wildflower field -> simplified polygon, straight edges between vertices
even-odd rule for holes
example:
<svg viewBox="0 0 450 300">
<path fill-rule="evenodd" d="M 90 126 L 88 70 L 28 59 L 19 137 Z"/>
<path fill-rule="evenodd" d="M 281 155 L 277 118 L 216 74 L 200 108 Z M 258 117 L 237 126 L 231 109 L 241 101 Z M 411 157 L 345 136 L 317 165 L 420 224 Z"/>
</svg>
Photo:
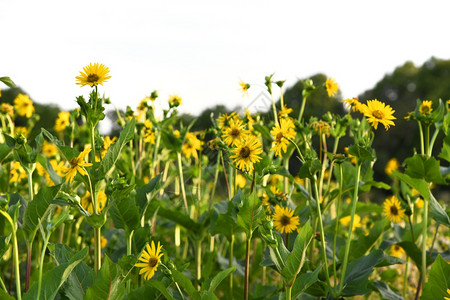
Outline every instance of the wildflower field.
<svg viewBox="0 0 450 300">
<path fill-rule="evenodd" d="M 177 95 L 161 100 L 156 91 L 144 98 L 136 108 L 117 113 L 120 136 L 102 136 L 98 129 L 109 103 L 108 90 L 109 68 L 96 62 L 85 67 L 73 81 L 80 86 L 79 108 L 69 112 L 60 112 L 52 130 L 33 128 L 34 106 L 28 95 L 19 94 L 13 104 L 1 103 L 0 160 L 0 299 L 371 299 L 450 299 L 450 226 L 448 193 L 450 181 L 450 101 L 410 99 L 418 104 L 408 115 L 396 115 L 395 108 L 377 99 L 343 99 L 347 113 L 341 116 L 330 113 L 305 119 L 309 96 L 322 91 L 326 101 L 337 93 L 339 85 L 330 77 L 322 85 L 305 79 L 298 115 L 283 103 L 283 81 L 276 81 L 271 74 L 262 83 L 272 101 L 270 116 L 246 111 L 211 116 L 211 128 L 198 132 L 191 130 L 193 124 L 183 124 L 177 110 L 183 99 Z M 398 162 L 394 153 L 385 168 L 389 181 L 375 181 L 373 167 L 377 162 L 377 153 L 372 144 L 380 131 L 386 132 L 400 122 L 416 122 L 420 143 L 411 148 L 409 158 Z M 240 81 L 240 89 L 245 94 L 254 85 Z M 15 126 L 15 118 L 28 119 L 27 127 Z M 7 76 L 0 79 L 9 88 L 15 85 Z M 160 114 L 154 107 L 159 102 L 166 108 Z"/>
</svg>

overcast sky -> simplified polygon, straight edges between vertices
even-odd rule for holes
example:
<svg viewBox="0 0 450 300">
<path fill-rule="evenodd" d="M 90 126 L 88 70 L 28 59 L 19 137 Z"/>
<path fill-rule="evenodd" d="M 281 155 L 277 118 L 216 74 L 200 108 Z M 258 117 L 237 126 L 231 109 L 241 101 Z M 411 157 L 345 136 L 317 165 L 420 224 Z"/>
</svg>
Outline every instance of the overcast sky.
<svg viewBox="0 0 450 300">
<path fill-rule="evenodd" d="M 97 62 L 102 63 L 110 68 L 111 79 L 99 90 L 110 97 L 113 104 L 122 109 L 129 105 L 135 108 L 141 99 L 155 90 L 159 91 L 161 99 L 165 102 L 170 94 L 177 94 L 183 98 L 183 112 L 198 113 L 203 109 L 221 103 L 231 108 L 239 104 L 244 106 L 261 92 L 265 76 L 275 72 L 275 80 L 285 80 L 288 87 L 300 79 L 321 72 L 337 81 L 344 97 L 353 97 L 371 87 L 387 73 L 408 60 L 420 65 L 432 56 L 449 60 L 450 48 L 448 13 L 450 5 L 443 1 L 338 1 L 334 0 L 316 1 L 181 1 L 115 1 L 111 0 L 45 1 L 0 0 L 0 76 L 9 76 L 37 102 L 58 104 L 64 110 L 76 108 L 75 97 L 89 94 L 89 88 L 76 85 L 75 78 L 86 64 Z M 251 89 L 250 98 L 243 98 L 238 90 L 239 78 L 254 85 Z"/>
</svg>

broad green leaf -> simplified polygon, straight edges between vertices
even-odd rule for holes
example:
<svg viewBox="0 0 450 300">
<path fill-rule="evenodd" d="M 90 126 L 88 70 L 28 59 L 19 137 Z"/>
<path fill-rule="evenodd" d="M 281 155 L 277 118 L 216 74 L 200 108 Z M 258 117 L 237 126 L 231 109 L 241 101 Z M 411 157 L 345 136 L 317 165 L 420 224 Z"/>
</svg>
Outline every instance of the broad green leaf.
<svg viewBox="0 0 450 300">
<path fill-rule="evenodd" d="M 56 196 L 61 188 L 61 184 L 53 187 L 42 186 L 38 193 L 35 195 L 33 200 L 29 202 L 24 214 L 23 219 L 23 228 L 26 234 L 27 238 L 29 242 L 33 241 L 36 232 L 38 228 L 39 221 L 46 213 L 50 206 L 50 201 L 54 200 Z"/>
<path fill-rule="evenodd" d="M 249 197 L 244 197 L 243 201 L 240 205 L 238 209 L 239 209 L 237 217 L 237 224 L 243 231 L 246 234 L 247 238 L 251 238 L 254 230 L 259 226 L 260 220 L 264 217 L 265 213 L 264 208 L 263 210 L 262 204 L 256 193 L 252 193 Z"/>
<path fill-rule="evenodd" d="M 298 176 L 301 178 L 306 178 L 313 179 L 315 174 L 322 169 L 322 163 L 317 159 L 312 159 L 314 160 L 309 160 L 305 161 L 303 165 L 301 167 Z"/>
<path fill-rule="evenodd" d="M 438 183 L 442 182 L 442 178 L 440 173 L 440 169 L 439 162 L 434 157 L 430 157 L 423 155 L 416 154 L 412 157 L 405 159 L 407 167 L 404 173 L 413 178 L 419 179 L 423 179 L 428 182 L 433 182 Z"/>
<path fill-rule="evenodd" d="M 45 129 L 41 127 L 41 132 L 56 146 L 67 161 L 69 161 L 73 158 L 79 156 L 80 152 L 73 148 L 64 145 L 64 142 L 55 137 L 49 132 Z"/>
<path fill-rule="evenodd" d="M 450 227 L 450 219 L 448 214 L 447 213 L 441 206 L 430 191 L 430 199 L 431 215 L 433 219 L 437 222 L 447 226 L 448 227 Z"/>
<path fill-rule="evenodd" d="M 17 299 L 11 296 L 6 292 L 2 289 L 0 289 L 0 299 L 7 300 L 15 300 Z"/>
<path fill-rule="evenodd" d="M 131 293 L 126 295 L 123 299 L 130 300 L 156 299 L 162 294 L 165 298 L 171 300 L 175 300 L 171 293 L 167 290 L 167 288 L 162 282 L 154 280 L 150 280 L 146 282 L 138 288 L 131 291 Z"/>
<path fill-rule="evenodd" d="M 56 185 L 60 184 L 62 180 L 60 176 L 57 174 L 53 168 L 53 167 L 48 159 L 41 155 L 38 155 L 37 158 L 37 162 L 39 162 L 49 174 L 50 176 L 50 178 L 55 184 Z"/>
<path fill-rule="evenodd" d="M 109 213 L 113 220 L 114 224 L 116 228 L 124 228 L 128 233 L 140 226 L 140 217 L 139 208 L 137 207 L 133 198 L 128 197 L 126 198 L 117 199 L 112 207 L 110 208 Z"/>
<path fill-rule="evenodd" d="M 83 262 L 81 262 L 76 266 L 70 274 L 66 281 L 62 287 L 62 289 L 66 297 L 72 300 L 82 299 L 88 287 L 93 284 L 94 276 L 94 271 Z M 61 244 L 55 244 L 54 247 L 53 255 L 57 263 L 61 264 L 69 262 L 72 257 L 77 254 L 72 249 L 65 245 Z"/>
<path fill-rule="evenodd" d="M 86 300 L 101 300 L 118 299 L 122 299 L 124 295 L 125 291 L 125 287 L 121 280 L 121 271 L 119 266 L 111 261 L 106 255 L 102 265 L 102 266 L 95 279 L 93 285 L 89 287 L 84 298 Z"/>
<path fill-rule="evenodd" d="M 130 141 L 134 138 L 135 122 L 137 121 L 133 118 L 130 122 L 126 124 L 121 133 L 117 142 L 110 146 L 103 160 L 101 161 L 99 169 L 99 178 L 104 178 L 108 172 L 112 169 L 116 162 L 124 146 Z"/>
<path fill-rule="evenodd" d="M 450 135 L 448 135 L 444 138 L 443 143 L 443 144 L 441 152 L 439 155 L 440 158 L 444 159 L 448 162 L 450 162 Z M 1 159 L 1 155 L 0 157 Z"/>
<path fill-rule="evenodd" d="M 75 267 L 87 256 L 88 252 L 88 248 L 84 248 L 78 252 L 73 255 L 67 262 L 63 263 L 52 269 L 48 271 L 43 275 L 41 291 L 40 295 L 40 299 L 44 300 L 47 299 L 54 299 L 59 289 L 63 284 L 69 276 Z M 30 288 L 23 298 L 25 300 L 32 300 L 37 299 L 38 295 L 38 282 L 35 282 Z"/>
<path fill-rule="evenodd" d="M 350 154 L 358 158 L 363 161 L 371 161 L 375 159 L 375 155 L 373 153 L 373 149 L 364 147 L 357 145 L 351 145 L 348 150 L 349 154 Z"/>
<path fill-rule="evenodd" d="M 284 262 L 286 261 L 290 253 L 288 249 L 285 247 L 284 242 L 282 238 L 279 234 L 274 233 L 274 236 L 277 241 L 278 249 L 279 252 L 282 260 Z M 269 253 L 272 263 L 276 265 L 277 269 L 281 271 L 283 269 L 282 266 L 278 260 L 275 251 L 272 247 L 269 247 Z"/>
<path fill-rule="evenodd" d="M 311 227 L 310 222 L 307 222 L 301 229 L 295 240 L 292 252 L 290 253 L 285 261 L 285 266 L 281 272 L 286 283 L 292 283 L 291 281 L 295 278 L 302 268 L 305 261 L 306 252 L 309 245 L 313 237 L 313 231 Z"/>
<path fill-rule="evenodd" d="M 0 77 L 0 81 L 2 82 L 9 87 L 12 88 L 16 87 L 16 84 L 9 78 L 11 77 Z"/>
<path fill-rule="evenodd" d="M 233 267 L 229 268 L 218 273 L 210 280 L 208 280 L 204 281 L 204 285 L 202 285 L 202 290 L 204 291 L 208 291 L 212 293 L 213 293 L 222 281 L 237 269 L 234 265 Z"/>
<path fill-rule="evenodd" d="M 178 283 L 183 290 L 193 299 L 196 300 L 200 300 L 201 298 L 199 293 L 193 285 L 190 279 L 186 277 L 186 276 L 177 270 L 172 270 L 172 274 L 174 281 Z"/>
<path fill-rule="evenodd" d="M 431 300 L 444 299 L 444 297 L 450 297 L 446 290 L 450 288 L 450 263 L 448 263 L 439 255 L 438 255 L 429 272 L 428 280 L 424 287 L 422 297 L 419 299 L 424 300 Z"/>
<path fill-rule="evenodd" d="M 316 282 L 318 281 L 318 277 L 319 273 L 323 266 L 324 265 L 320 265 L 320 266 L 313 271 L 314 272 L 309 272 L 301 274 L 296 280 L 293 285 L 292 290 L 292 299 L 296 299 L 299 295 L 305 291 Z"/>
<path fill-rule="evenodd" d="M 396 244 L 398 245 L 404 249 L 406 253 L 414 262 L 419 270 L 421 270 L 422 266 L 422 253 L 420 249 L 413 243 L 409 241 L 403 241 Z M 428 254 L 426 257 L 427 262 L 427 266 L 428 266 L 432 263 L 432 259 Z"/>
<path fill-rule="evenodd" d="M 385 218 L 380 221 L 375 222 L 374 226 L 370 229 L 369 235 L 361 235 L 353 244 L 351 253 L 351 257 L 358 258 L 364 255 L 374 244 L 384 232 L 384 231 L 390 227 L 390 223 L 388 219 Z"/>
<path fill-rule="evenodd" d="M 145 207 L 148 203 L 149 199 L 147 199 L 147 195 L 152 193 L 155 190 L 157 190 L 160 184 L 161 174 L 159 174 L 153 178 L 145 185 L 141 187 L 136 188 L 136 202 L 138 205 L 140 209 L 140 213 L 142 213 Z"/>
<path fill-rule="evenodd" d="M 0 143 L 0 163 L 4 160 L 11 151 L 12 150 L 6 143 L 2 143 L 1 145 Z"/>
<path fill-rule="evenodd" d="M 374 288 L 374 290 L 378 291 L 381 295 L 383 299 L 390 300 L 403 300 L 404 298 L 390 289 L 389 285 L 387 283 L 379 281 L 375 281 L 371 284 Z"/>
<path fill-rule="evenodd" d="M 193 232 L 200 232 L 201 228 L 200 224 L 194 221 L 188 216 L 183 213 L 181 213 L 177 210 L 175 208 L 169 209 L 164 206 L 165 205 L 162 201 L 154 199 L 150 203 L 147 209 L 146 215 L 153 215 L 156 211 L 159 216 L 165 218 L 174 222 L 175 223 L 180 225 Z"/>
<path fill-rule="evenodd" d="M 229 240 L 230 240 L 235 231 L 237 214 L 235 204 L 235 202 L 226 200 L 215 204 L 214 207 L 215 211 L 212 218 L 211 222 L 210 233 L 213 235 L 217 234 L 221 234 L 225 236 Z M 239 193 L 234 197 L 239 197 L 243 193 Z"/>
<path fill-rule="evenodd" d="M 429 189 L 428 184 L 425 180 L 421 179 L 413 178 L 406 174 L 403 174 L 396 171 L 392 171 L 392 174 L 400 180 L 418 191 L 424 198 L 429 199 Z"/>
</svg>

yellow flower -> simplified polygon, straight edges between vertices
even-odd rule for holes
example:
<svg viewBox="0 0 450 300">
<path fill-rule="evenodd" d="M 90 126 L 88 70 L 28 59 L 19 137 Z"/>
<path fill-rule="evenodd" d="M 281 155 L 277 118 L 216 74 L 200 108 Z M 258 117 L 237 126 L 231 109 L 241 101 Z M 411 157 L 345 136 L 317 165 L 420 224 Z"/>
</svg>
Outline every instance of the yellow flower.
<svg viewBox="0 0 450 300">
<path fill-rule="evenodd" d="M 100 238 L 100 244 L 102 249 L 106 247 L 108 240 L 102 236 Z M 94 242 L 94 237 L 92 237 L 91 242 L 93 245 L 95 241 Z"/>
<path fill-rule="evenodd" d="M 171 95 L 170 97 L 169 95 L 169 100 L 168 100 L 170 108 L 180 106 L 182 103 L 182 98 L 177 95 Z"/>
<path fill-rule="evenodd" d="M 262 158 L 258 155 L 263 152 L 262 150 L 262 146 L 260 142 L 256 136 L 250 135 L 245 138 L 241 139 L 237 144 L 235 148 L 230 151 L 234 154 L 230 157 L 239 169 L 243 171 L 247 170 L 249 172 L 253 170 L 253 163 L 257 162 Z"/>
<path fill-rule="evenodd" d="M 233 112 L 229 114 L 223 114 L 217 119 L 219 123 L 218 126 L 220 130 L 223 130 L 224 127 L 229 126 L 230 119 L 231 120 L 237 118 L 239 118 L 238 117 L 235 112 Z"/>
<path fill-rule="evenodd" d="M 11 183 L 19 182 L 23 179 L 27 178 L 27 175 L 25 171 L 19 162 L 14 162 L 13 168 L 11 170 L 11 177 L 9 181 Z"/>
<path fill-rule="evenodd" d="M 92 63 L 87 66 L 83 67 L 84 72 L 80 71 L 80 75 L 76 77 L 77 81 L 76 84 L 83 86 L 88 85 L 91 87 L 99 85 L 97 84 L 103 85 L 104 81 L 105 82 L 112 77 L 109 74 L 109 68 L 102 64 L 96 63 L 92 64 Z"/>
<path fill-rule="evenodd" d="M 385 173 L 390 176 L 392 175 L 392 171 L 397 171 L 399 167 L 399 163 L 397 159 L 395 158 L 391 158 L 387 163 L 385 169 Z"/>
<path fill-rule="evenodd" d="M 281 150 L 285 153 L 287 152 L 287 146 L 290 142 L 289 139 L 294 139 L 296 134 L 295 126 L 291 118 L 283 118 L 285 119 L 280 119 L 280 123 L 275 125 L 270 132 L 274 138 L 273 145 L 271 151 L 275 150 L 275 156 L 281 156 Z"/>
<path fill-rule="evenodd" d="M 44 176 L 45 179 L 48 186 L 53 186 L 55 185 L 50 176 L 50 175 L 44 167 L 38 162 L 36 164 L 36 169 L 38 173 L 39 176 Z"/>
<path fill-rule="evenodd" d="M 82 207 L 92 215 L 94 213 L 93 208 L 93 202 L 91 198 L 91 194 L 88 190 L 81 200 L 81 203 Z M 97 213 L 101 213 L 105 206 L 107 201 L 107 197 L 104 190 L 100 190 L 97 194 Z"/>
<path fill-rule="evenodd" d="M 139 272 L 139 274 L 144 274 L 144 278 L 147 280 L 151 279 L 154 275 L 155 271 L 156 271 L 160 261 L 163 254 L 161 251 L 162 247 L 159 242 L 156 248 L 153 240 L 150 247 L 147 243 L 146 248 L 142 253 L 139 259 L 141 261 L 135 264 L 136 267 L 143 268 Z"/>
<path fill-rule="evenodd" d="M 398 200 L 396 196 L 393 196 L 386 198 L 384 204 L 384 212 L 386 217 L 391 221 L 395 223 L 400 223 L 405 215 L 405 209 L 403 209 L 402 210 L 400 201 Z"/>
<path fill-rule="evenodd" d="M 432 111 L 432 101 L 428 100 L 424 100 L 421 105 L 419 109 L 420 113 L 424 115 L 429 115 Z"/>
<path fill-rule="evenodd" d="M 50 163 L 53 169 L 59 176 L 63 176 L 64 175 L 65 165 L 63 161 L 57 162 L 56 159 L 52 159 L 51 158 Z"/>
<path fill-rule="evenodd" d="M 422 198 L 418 198 L 415 204 L 418 209 L 419 209 L 423 208 L 424 204 L 424 200 Z"/>
<path fill-rule="evenodd" d="M 85 162 L 85 158 L 87 154 L 91 151 L 91 147 L 90 145 L 85 147 L 83 151 L 76 157 L 73 158 L 70 162 L 70 167 L 65 169 L 64 174 L 64 175 L 69 183 L 73 183 L 72 182 L 78 171 L 81 175 L 87 175 L 86 171 L 85 171 L 84 167 L 92 166 L 92 163 L 89 163 Z"/>
<path fill-rule="evenodd" d="M 326 88 L 328 96 L 331 97 L 335 96 L 339 88 L 338 85 L 333 78 L 328 78 L 326 81 Z"/>
<path fill-rule="evenodd" d="M 33 104 L 28 95 L 24 95 L 20 93 L 17 96 L 14 101 L 14 106 L 20 116 L 25 116 L 29 119 L 35 111 Z"/>
<path fill-rule="evenodd" d="M 362 226 L 361 221 L 361 217 L 357 214 L 354 215 L 354 220 L 352 230 L 354 230 L 357 228 L 363 227 Z M 348 216 L 341 218 L 339 221 L 342 225 L 347 227 L 350 225 L 351 217 L 352 216 Z"/>
<path fill-rule="evenodd" d="M 357 112 L 361 112 L 361 102 L 360 104 L 359 99 L 354 97 L 355 98 L 348 98 L 343 100 L 343 101 L 346 105 L 347 109 L 353 108 L 352 109 L 353 112 L 359 111 Z"/>
<path fill-rule="evenodd" d="M 242 189 L 243 188 L 246 186 L 246 181 L 247 183 L 246 177 L 241 174 L 237 174 L 236 181 L 236 185 L 240 188 Z"/>
<path fill-rule="evenodd" d="M 447 294 L 450 296 L 450 290 L 448 287 L 447 290 Z M 450 297 L 446 297 L 444 297 L 444 300 L 450 300 Z"/>
<path fill-rule="evenodd" d="M 200 151 L 202 147 L 203 142 L 198 139 L 194 133 L 190 132 L 189 131 L 186 135 L 185 142 L 182 147 L 182 151 L 186 156 L 189 159 L 191 156 L 195 158 L 199 158 L 198 157 L 197 151 Z"/>
<path fill-rule="evenodd" d="M 281 233 L 286 232 L 284 233 L 288 234 L 296 230 L 300 223 L 299 221 L 299 217 L 297 216 L 293 216 L 294 212 L 292 209 L 287 208 L 283 208 L 277 205 L 275 208 L 275 211 L 273 219 L 274 219 L 274 225 L 276 229 L 277 230 Z"/>
<path fill-rule="evenodd" d="M 0 108 L 0 112 L 3 114 L 8 115 L 11 117 L 15 116 L 14 115 L 14 107 L 11 105 L 6 103 L 2 103 Z"/>
<path fill-rule="evenodd" d="M 285 118 L 289 118 L 289 114 L 294 110 L 291 108 L 289 108 L 285 105 L 284 104 L 282 108 L 278 113 L 278 118 L 281 119 Z"/>
<path fill-rule="evenodd" d="M 286 194 L 285 194 L 279 190 L 276 186 L 272 185 L 271 187 L 270 185 L 270 190 L 276 198 L 281 200 L 286 201 L 287 199 Z"/>
<path fill-rule="evenodd" d="M 389 251 L 391 256 L 396 256 L 394 257 L 402 258 L 404 256 L 405 252 L 403 248 L 400 246 L 395 244 L 390 247 L 390 251 Z"/>
<path fill-rule="evenodd" d="M 231 146 L 235 146 L 240 140 L 241 139 L 249 133 L 248 130 L 245 130 L 245 123 L 244 125 L 241 119 L 235 118 L 236 119 L 231 119 L 229 122 L 229 126 L 224 128 L 224 132 L 222 136 L 224 138 L 224 142 L 229 145 Z"/>
<path fill-rule="evenodd" d="M 390 125 L 395 126 L 394 122 L 392 120 L 397 119 L 392 115 L 395 111 L 388 105 L 376 99 L 372 100 L 368 100 L 367 104 L 361 104 L 361 109 L 362 113 L 366 116 L 369 123 L 377 130 L 378 123 L 384 124 L 386 130 L 389 130 Z"/>
<path fill-rule="evenodd" d="M 52 143 L 50 143 L 45 140 L 43 144 L 41 149 L 43 154 L 48 157 L 52 157 L 56 155 L 58 152 L 58 150 L 56 146 Z"/>
<path fill-rule="evenodd" d="M 59 111 L 58 116 L 55 122 L 54 129 L 57 132 L 61 132 L 65 130 L 66 128 L 70 123 L 70 113 L 68 112 L 60 112 Z"/>
<path fill-rule="evenodd" d="M 28 137 L 28 131 L 27 127 L 20 126 L 16 126 L 18 127 L 15 127 L 15 134 L 18 135 L 22 134 L 24 137 Z"/>
<path fill-rule="evenodd" d="M 153 125 L 151 121 L 150 120 L 146 120 L 144 123 L 144 132 L 143 134 L 144 142 L 149 143 L 152 145 L 154 145 L 156 140 L 156 136 L 154 131 L 153 130 Z"/>
<path fill-rule="evenodd" d="M 357 160 L 355 156 L 351 155 L 348 151 L 348 147 L 346 147 L 344 148 L 346 155 L 347 153 L 348 158 L 351 158 L 351 162 L 352 164 L 356 164 Z"/>
<path fill-rule="evenodd" d="M 113 137 L 111 140 L 110 136 L 105 136 L 104 139 L 103 145 L 101 151 L 101 156 L 103 159 L 111 145 L 114 144 L 117 138 L 118 137 Z"/>
<path fill-rule="evenodd" d="M 243 96 L 247 96 L 248 98 L 248 89 L 250 88 L 250 84 L 246 83 L 241 80 L 239 82 L 240 88 L 239 90 L 241 91 Z"/>
</svg>

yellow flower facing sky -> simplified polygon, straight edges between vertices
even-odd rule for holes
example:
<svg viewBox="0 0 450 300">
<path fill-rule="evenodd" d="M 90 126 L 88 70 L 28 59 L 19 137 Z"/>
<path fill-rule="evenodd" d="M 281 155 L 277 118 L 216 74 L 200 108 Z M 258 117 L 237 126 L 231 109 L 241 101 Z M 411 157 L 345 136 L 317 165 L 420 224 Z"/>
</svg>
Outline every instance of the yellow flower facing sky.
<svg viewBox="0 0 450 300">
<path fill-rule="evenodd" d="M 57 132 L 61 132 L 65 130 L 68 125 L 69 127 L 70 123 L 70 113 L 68 112 L 63 112 L 65 111 L 57 113 L 59 114 L 55 122 L 54 129 Z"/>
<path fill-rule="evenodd" d="M 291 108 L 289 108 L 285 105 L 284 104 L 280 111 L 279 109 L 278 116 L 278 118 L 281 119 L 285 118 L 289 118 L 289 114 L 292 113 L 293 109 Z"/>
<path fill-rule="evenodd" d="M 280 123 L 275 125 L 270 132 L 274 138 L 273 145 L 270 151 L 275 151 L 275 156 L 282 156 L 282 152 L 285 153 L 287 152 L 287 146 L 290 142 L 289 139 L 294 139 L 296 134 L 295 126 L 291 118 L 283 118 L 285 119 L 280 119 Z"/>
<path fill-rule="evenodd" d="M 153 240 L 150 247 L 147 243 L 146 245 L 146 249 L 144 249 L 139 259 L 141 261 L 137 263 L 136 262 L 135 266 L 141 268 L 138 274 L 144 274 L 144 279 L 148 280 L 152 278 L 157 270 L 159 264 L 163 255 L 162 250 L 161 252 L 162 246 L 158 241 L 158 245 L 156 248 Z"/>
<path fill-rule="evenodd" d="M 337 93 L 339 88 L 338 85 L 333 78 L 328 78 L 326 81 L 325 86 L 326 84 L 326 90 L 329 97 L 333 97 Z"/>
<path fill-rule="evenodd" d="M 92 163 L 85 162 L 85 158 L 87 155 L 91 150 L 91 146 L 89 145 L 84 148 L 84 149 L 78 156 L 73 158 L 70 162 L 70 167 L 65 169 L 64 174 L 64 176 L 69 183 L 73 183 L 72 182 L 77 173 L 79 173 L 82 175 L 87 175 L 87 173 L 84 168 L 85 167 L 92 166 Z"/>
<path fill-rule="evenodd" d="M 82 197 L 81 202 L 82 207 L 92 215 L 94 212 L 93 207 L 94 209 L 92 198 L 91 200 L 91 195 L 89 191 L 87 191 L 85 195 Z M 107 201 L 107 197 L 104 190 L 100 190 L 97 194 L 97 213 L 101 213 L 105 206 Z"/>
<path fill-rule="evenodd" d="M 218 126 L 220 130 L 222 130 L 229 125 L 230 120 L 237 118 L 238 118 L 237 114 L 234 112 L 233 112 L 229 114 L 223 114 L 217 119 L 218 121 Z"/>
<path fill-rule="evenodd" d="M 245 171 L 251 172 L 253 169 L 253 163 L 257 162 L 262 158 L 258 155 L 263 152 L 261 143 L 256 136 L 248 135 L 249 136 L 240 140 L 237 144 L 236 148 L 235 148 L 230 151 L 234 154 L 230 156 L 230 157 L 236 165 L 241 171 Z"/>
<path fill-rule="evenodd" d="M 402 220 L 405 215 L 405 209 L 403 209 L 402 210 L 400 201 L 398 200 L 396 196 L 393 196 L 386 198 L 384 204 L 384 211 L 385 215 L 391 222 L 398 223 L 402 222 Z"/>
<path fill-rule="evenodd" d="M 24 95 L 20 93 L 19 93 L 15 99 L 14 102 L 14 107 L 16 110 L 19 116 L 24 116 L 28 118 L 32 116 L 35 111 L 32 100 L 30 99 L 28 95 Z"/>
<path fill-rule="evenodd" d="M 431 114 L 432 110 L 432 101 L 428 100 L 424 100 L 419 108 L 420 113 L 424 115 L 428 115 Z"/>
<path fill-rule="evenodd" d="M 348 98 L 343 100 L 343 101 L 346 105 L 346 108 L 349 109 L 351 108 L 353 112 L 357 112 L 355 111 L 361 112 L 361 104 L 359 101 L 359 99 L 354 97 L 355 98 Z"/>
<path fill-rule="evenodd" d="M 243 96 L 247 96 L 248 98 L 248 89 L 250 88 L 250 84 L 243 82 L 245 81 L 240 80 L 239 83 L 240 88 L 239 91 L 241 91 L 241 92 Z"/>
<path fill-rule="evenodd" d="M 294 212 L 292 209 L 286 208 L 288 207 L 283 208 L 277 205 L 275 208 L 275 211 L 273 219 L 274 221 L 274 225 L 277 231 L 288 234 L 296 230 L 300 223 L 299 221 L 299 217 L 298 216 L 294 216 Z"/>
<path fill-rule="evenodd" d="M 191 157 L 198 158 L 198 154 L 197 151 L 201 151 L 203 142 L 199 140 L 195 134 L 189 131 L 186 135 L 185 142 L 182 147 L 182 153 L 185 154 L 188 159 Z"/>
<path fill-rule="evenodd" d="M 394 122 L 392 120 L 397 119 L 392 115 L 395 111 L 388 105 L 376 99 L 372 100 L 368 100 L 366 104 L 361 104 L 361 111 L 365 116 L 370 124 L 376 129 L 377 129 L 379 123 L 383 124 L 386 130 L 389 130 L 390 125 L 395 126 Z"/>
<path fill-rule="evenodd" d="M 75 83 L 82 86 L 88 85 L 91 87 L 99 85 L 97 84 L 104 85 L 102 84 L 112 77 L 109 74 L 109 68 L 102 64 L 96 63 L 92 64 L 92 63 L 87 66 L 83 67 L 83 71 L 80 71 L 80 75 L 76 77 L 77 82 Z"/>
<path fill-rule="evenodd" d="M 170 97 L 169 95 L 169 99 L 168 101 L 169 105 L 172 109 L 172 107 L 177 107 L 181 105 L 182 103 L 182 98 L 180 96 L 176 95 L 171 95 Z"/>
<path fill-rule="evenodd" d="M 398 160 L 395 158 L 391 158 L 387 163 L 385 169 L 385 173 L 390 176 L 392 175 L 392 171 L 398 171 L 400 165 L 399 164 Z"/>
<path fill-rule="evenodd" d="M 229 126 L 223 128 L 224 132 L 222 136 L 224 140 L 225 143 L 231 146 L 235 146 L 244 136 L 248 135 L 249 131 L 245 129 L 245 124 L 243 124 L 242 120 L 238 118 L 234 118 L 229 121 Z"/>
</svg>

